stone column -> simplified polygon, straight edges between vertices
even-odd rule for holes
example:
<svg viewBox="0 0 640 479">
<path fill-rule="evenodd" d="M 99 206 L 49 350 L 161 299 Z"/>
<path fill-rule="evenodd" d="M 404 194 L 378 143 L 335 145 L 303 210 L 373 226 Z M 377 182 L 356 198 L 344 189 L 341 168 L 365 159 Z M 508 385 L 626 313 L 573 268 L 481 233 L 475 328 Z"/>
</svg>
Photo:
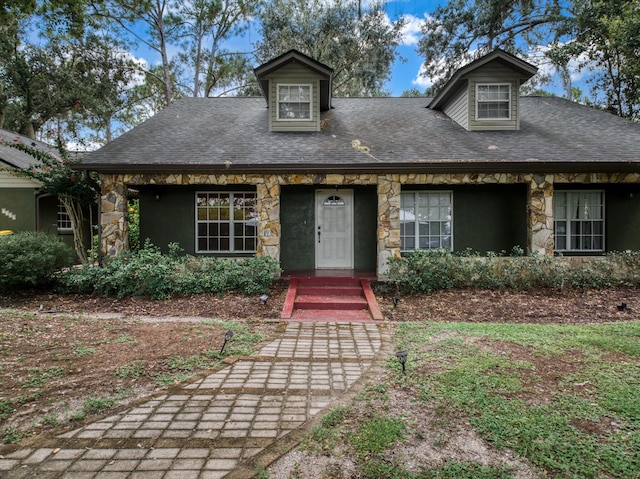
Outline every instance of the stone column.
<svg viewBox="0 0 640 479">
<path fill-rule="evenodd" d="M 400 258 L 400 202 L 401 184 L 396 174 L 383 176 L 379 175 L 377 185 L 378 203 L 377 260 L 377 274 L 378 278 L 383 279 L 388 268 L 387 260 L 392 257 L 396 258 Z"/>
<path fill-rule="evenodd" d="M 554 175 L 549 175 L 535 174 L 530 177 L 527 199 L 527 222 L 528 244 L 528 253 L 540 253 L 548 255 L 553 255 L 554 244 L 553 227 L 554 220 L 553 211 Z"/>
<path fill-rule="evenodd" d="M 257 194 L 258 228 L 257 234 L 258 238 L 257 251 L 257 256 L 267 256 L 279 261 L 280 257 L 280 234 L 281 230 L 280 225 L 280 185 L 277 175 L 266 175 L 263 183 L 256 184 Z"/>
<path fill-rule="evenodd" d="M 101 237 L 101 242 L 100 246 L 102 254 L 106 256 L 116 256 L 129 249 L 129 239 L 128 234 L 129 228 L 127 210 L 127 189 L 123 182 L 119 181 L 115 175 L 102 175 L 102 182 L 101 213 L 100 219 Z"/>
</svg>

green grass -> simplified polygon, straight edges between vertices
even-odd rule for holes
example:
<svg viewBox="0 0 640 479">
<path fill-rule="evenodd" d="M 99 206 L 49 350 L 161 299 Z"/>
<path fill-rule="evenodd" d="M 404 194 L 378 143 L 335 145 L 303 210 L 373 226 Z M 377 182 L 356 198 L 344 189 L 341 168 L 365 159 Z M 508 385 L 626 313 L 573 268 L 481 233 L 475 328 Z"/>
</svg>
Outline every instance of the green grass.
<svg viewBox="0 0 640 479">
<path fill-rule="evenodd" d="M 158 386 L 169 386 L 183 382 L 189 380 L 194 375 L 186 373 L 174 373 L 170 374 L 157 374 L 153 376 L 155 381 Z"/>
<path fill-rule="evenodd" d="M 390 447 L 394 442 L 404 438 L 405 424 L 400 418 L 389 418 L 377 416 L 362 423 L 354 432 L 350 438 L 350 442 L 361 457 L 364 457 L 379 453 Z"/>
<path fill-rule="evenodd" d="M 129 335 L 125 334 L 120 334 L 115 340 L 116 343 L 127 344 L 131 345 L 135 345 L 139 342 L 136 339 Z"/>
<path fill-rule="evenodd" d="M 22 387 L 33 388 L 40 388 L 48 382 L 53 378 L 66 376 L 66 372 L 64 368 L 58 367 L 50 367 L 46 369 L 36 368 L 29 371 L 29 378 L 22 383 Z"/>
<path fill-rule="evenodd" d="M 397 365 L 390 359 L 388 365 L 397 375 L 398 384 L 414 388 L 418 399 L 454 417 L 464 416 L 482 437 L 497 449 L 510 448 L 528 460 L 551 477 L 572 478 L 640 478 L 640 370 L 640 323 L 624 323 L 582 326 L 483 324 L 429 324 L 407 323 L 398 326 L 395 337 L 396 347 L 409 351 L 408 376 L 402 376 Z M 541 358 L 551 364 L 567 364 L 573 372 L 565 373 L 557 369 L 557 388 L 531 402 L 525 393 L 535 393 L 538 377 L 533 363 Z M 506 344 L 524 346 L 531 361 L 513 360 L 508 353 L 499 354 L 500 347 Z M 470 475 L 428 475 L 423 477 L 503 477 L 504 470 L 486 473 L 475 472 Z M 477 338 L 500 342 L 492 349 L 478 343 Z M 422 374 L 423 366 L 437 366 L 438 373 Z"/>
<path fill-rule="evenodd" d="M 9 399 L 5 399 L 7 400 L 0 400 L 0 422 L 4 421 L 8 416 L 14 409 L 12 405 L 12 401 Z"/>
<path fill-rule="evenodd" d="M 129 379 L 127 378 L 137 379 L 141 377 L 145 372 L 145 370 L 147 363 L 145 360 L 133 360 L 127 364 L 116 368 L 113 374 L 122 379 Z"/>
</svg>

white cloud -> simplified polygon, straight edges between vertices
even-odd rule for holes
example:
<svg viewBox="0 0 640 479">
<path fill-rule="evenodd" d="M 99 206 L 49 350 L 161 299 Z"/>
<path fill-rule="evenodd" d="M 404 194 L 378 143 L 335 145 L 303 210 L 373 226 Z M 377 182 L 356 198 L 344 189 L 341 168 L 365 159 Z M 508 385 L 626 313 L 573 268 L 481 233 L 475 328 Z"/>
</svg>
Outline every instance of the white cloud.
<svg viewBox="0 0 640 479">
<path fill-rule="evenodd" d="M 430 88 L 435 83 L 443 78 L 443 75 L 433 75 L 429 74 L 429 71 L 440 70 L 444 69 L 446 62 L 446 58 L 441 58 L 428 65 L 423 63 L 421 66 L 417 76 L 411 83 L 419 88 L 424 89 Z M 457 69 L 465 65 L 474 57 L 476 50 L 471 50 L 469 53 L 469 59 L 465 59 L 461 61 L 454 67 Z"/>
<path fill-rule="evenodd" d="M 420 18 L 412 15 L 405 15 L 401 18 L 406 22 L 402 30 L 402 37 L 401 44 L 406 46 L 417 45 L 419 39 L 421 35 L 421 28 L 424 18 Z"/>
<path fill-rule="evenodd" d="M 525 59 L 538 67 L 539 73 L 552 78 L 558 74 L 558 69 L 554 66 L 546 55 L 551 48 L 550 44 L 533 47 Z M 599 68 L 593 61 L 589 59 L 587 53 L 582 53 L 576 58 L 570 59 L 567 65 L 570 76 L 572 82 L 579 82 L 585 80 L 591 73 Z"/>
</svg>

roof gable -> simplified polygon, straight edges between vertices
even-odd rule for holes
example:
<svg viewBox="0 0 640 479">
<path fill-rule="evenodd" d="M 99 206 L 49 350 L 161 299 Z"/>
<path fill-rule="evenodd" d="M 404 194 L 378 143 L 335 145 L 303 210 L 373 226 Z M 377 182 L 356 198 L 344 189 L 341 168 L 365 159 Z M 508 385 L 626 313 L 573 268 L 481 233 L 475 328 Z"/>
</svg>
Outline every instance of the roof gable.
<svg viewBox="0 0 640 479">
<path fill-rule="evenodd" d="M 298 63 L 317 74 L 320 78 L 320 110 L 325 111 L 331 108 L 331 91 L 333 74 L 334 70 L 328 66 L 294 49 L 293 49 L 255 68 L 254 71 L 266 100 L 269 105 L 269 83 L 268 76 L 274 72 L 291 63 Z"/>
<path fill-rule="evenodd" d="M 494 61 L 501 63 L 520 75 L 520 85 L 529 79 L 537 73 L 537 67 L 501 49 L 496 49 L 491 52 L 458 69 L 428 105 L 428 109 L 441 110 L 447 103 L 459 90 L 467 81 L 467 75 Z"/>
</svg>

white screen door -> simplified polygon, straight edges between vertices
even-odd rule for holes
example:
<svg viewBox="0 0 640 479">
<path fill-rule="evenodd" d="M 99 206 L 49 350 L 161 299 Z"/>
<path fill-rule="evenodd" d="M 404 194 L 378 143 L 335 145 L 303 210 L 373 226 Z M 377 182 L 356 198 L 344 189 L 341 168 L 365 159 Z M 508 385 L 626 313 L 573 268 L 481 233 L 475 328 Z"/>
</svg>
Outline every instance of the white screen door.
<svg viewBox="0 0 640 479">
<path fill-rule="evenodd" d="M 316 197 L 316 268 L 353 268 L 353 190 L 337 190 L 316 190 Z"/>
</svg>

